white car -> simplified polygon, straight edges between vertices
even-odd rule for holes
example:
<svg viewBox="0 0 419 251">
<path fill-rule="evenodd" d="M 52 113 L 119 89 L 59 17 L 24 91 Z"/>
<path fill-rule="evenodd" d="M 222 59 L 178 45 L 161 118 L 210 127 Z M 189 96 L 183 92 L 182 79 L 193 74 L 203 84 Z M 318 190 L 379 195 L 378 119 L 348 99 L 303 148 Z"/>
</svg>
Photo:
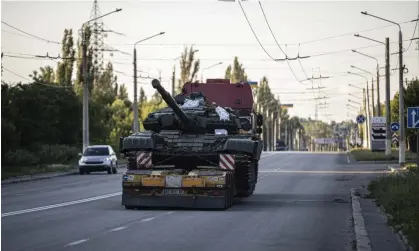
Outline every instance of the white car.
<svg viewBox="0 0 419 251">
<path fill-rule="evenodd" d="M 98 171 L 107 171 L 108 174 L 116 174 L 118 166 L 118 160 L 116 154 L 113 150 L 111 146 L 107 145 L 95 145 L 91 146 L 88 146 L 85 150 L 83 154 L 79 154 L 81 157 L 78 164 L 79 168 L 79 173 L 82 174 Z"/>
</svg>

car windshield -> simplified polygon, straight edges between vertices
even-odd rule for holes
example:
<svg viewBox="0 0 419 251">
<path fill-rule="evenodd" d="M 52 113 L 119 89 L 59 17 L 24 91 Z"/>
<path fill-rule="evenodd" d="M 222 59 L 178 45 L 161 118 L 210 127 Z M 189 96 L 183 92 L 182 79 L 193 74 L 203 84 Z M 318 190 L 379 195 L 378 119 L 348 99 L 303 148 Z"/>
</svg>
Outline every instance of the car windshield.
<svg viewBox="0 0 419 251">
<path fill-rule="evenodd" d="M 90 147 L 92 148 L 87 148 L 84 153 L 83 156 L 105 156 L 109 155 L 109 149 L 106 147 Z"/>
</svg>

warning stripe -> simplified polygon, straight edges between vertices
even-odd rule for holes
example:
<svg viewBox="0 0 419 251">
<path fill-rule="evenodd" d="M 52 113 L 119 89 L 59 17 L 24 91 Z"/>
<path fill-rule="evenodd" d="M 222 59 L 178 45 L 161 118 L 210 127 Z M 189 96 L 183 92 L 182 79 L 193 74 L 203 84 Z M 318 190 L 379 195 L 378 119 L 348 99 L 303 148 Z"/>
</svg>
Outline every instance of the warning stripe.
<svg viewBox="0 0 419 251">
<path fill-rule="evenodd" d="M 235 155 L 229 154 L 220 154 L 220 156 L 219 165 L 221 169 L 234 170 L 235 168 Z"/>
<path fill-rule="evenodd" d="M 137 152 L 137 159 L 136 157 L 137 163 L 137 168 L 141 169 L 142 168 L 151 168 L 152 164 L 152 153 L 150 152 Z"/>
</svg>

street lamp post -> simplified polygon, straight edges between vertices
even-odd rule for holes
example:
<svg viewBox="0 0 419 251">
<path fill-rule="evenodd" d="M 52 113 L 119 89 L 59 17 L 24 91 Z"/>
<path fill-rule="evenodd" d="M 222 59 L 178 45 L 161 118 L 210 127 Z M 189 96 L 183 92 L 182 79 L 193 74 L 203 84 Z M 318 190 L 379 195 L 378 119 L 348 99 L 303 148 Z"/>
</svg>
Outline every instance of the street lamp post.
<svg viewBox="0 0 419 251">
<path fill-rule="evenodd" d="M 357 37 L 363 38 L 385 45 L 385 84 L 385 99 L 386 121 L 386 131 L 389 132 L 391 131 L 391 120 L 390 99 L 390 62 L 389 43 L 389 39 L 387 36 L 385 39 L 385 43 L 377 40 L 373 39 L 357 34 L 353 35 Z M 386 148 L 385 152 L 386 156 L 391 156 L 391 134 L 386 132 Z M 379 71 L 380 67 L 378 67 L 377 72 L 377 101 L 379 105 L 378 108 L 378 116 L 381 116 L 380 93 L 379 95 Z"/>
<path fill-rule="evenodd" d="M 365 112 L 367 113 L 366 118 L 366 140 L 366 144 L 367 148 L 370 148 L 370 124 L 369 126 L 370 120 L 370 114 L 371 116 L 369 97 L 368 78 L 362 75 L 348 71 L 348 74 L 350 74 L 358 76 L 366 79 L 366 92 L 363 88 L 364 96 L 364 100 L 366 97 L 366 102 L 364 102 L 365 108 L 366 106 Z M 366 96 L 365 94 L 366 93 Z"/>
<path fill-rule="evenodd" d="M 375 60 L 376 62 L 376 74 L 377 92 L 377 112 L 378 116 L 381 116 L 381 112 L 380 97 L 380 90 L 379 77 L 380 79 L 379 70 L 379 63 L 377 58 L 371 56 L 364 53 L 359 52 L 355 50 L 351 50 L 354 52 L 364 56 Z M 374 104 L 374 94 L 374 90 L 372 90 L 372 103 Z M 373 106 L 373 114 L 375 114 L 375 112 L 374 105 Z M 372 84 L 372 88 L 374 88 L 373 85 L 373 81 Z"/>
<path fill-rule="evenodd" d="M 213 67 L 223 64 L 223 62 L 219 62 L 203 69 L 201 73 L 201 81 L 203 84 L 203 75 L 204 71 Z"/>
<path fill-rule="evenodd" d="M 137 90 L 138 86 L 137 81 L 137 55 L 136 46 L 137 44 L 158 36 L 165 34 L 165 32 L 161 32 L 159 33 L 151 36 L 140 40 L 134 43 L 133 56 L 134 80 L 134 93 L 133 112 L 134 121 L 133 126 L 133 132 L 136 133 L 139 131 L 139 120 L 138 109 Z"/>
<path fill-rule="evenodd" d="M 82 24 L 81 32 L 82 44 L 82 64 L 83 86 L 83 118 L 82 127 L 83 133 L 82 131 L 83 137 L 83 152 L 89 145 L 89 87 L 87 82 L 88 77 L 87 58 L 87 43 L 85 35 L 85 31 L 86 25 L 93 21 L 104 17 L 120 11 L 123 9 L 117 9 L 113 11 L 100 16 L 89 20 Z"/>
<path fill-rule="evenodd" d="M 176 78 L 175 73 L 176 61 L 180 58 L 182 57 L 182 55 L 174 59 L 173 60 L 173 65 L 172 80 L 172 95 L 174 98 L 175 92 L 175 82 Z M 200 50 L 196 50 L 192 51 L 192 53 L 195 53 L 199 51 Z"/>
<path fill-rule="evenodd" d="M 404 108 L 404 95 L 403 76 L 403 72 L 404 68 L 403 63 L 403 47 L 402 32 L 400 24 L 368 13 L 364 10 L 361 14 L 370 16 L 390 23 L 397 25 L 399 29 L 399 120 L 400 128 L 399 151 L 399 163 L 400 165 L 404 165 L 405 161 L 405 148 L 406 150 L 405 141 L 405 131 Z"/>
<path fill-rule="evenodd" d="M 356 69 L 357 69 L 371 75 L 372 79 L 371 88 L 371 96 L 372 110 L 372 114 L 373 118 L 375 115 L 374 98 L 374 89 L 373 74 L 370 72 L 355 66 L 351 65 L 350 67 Z"/>
</svg>

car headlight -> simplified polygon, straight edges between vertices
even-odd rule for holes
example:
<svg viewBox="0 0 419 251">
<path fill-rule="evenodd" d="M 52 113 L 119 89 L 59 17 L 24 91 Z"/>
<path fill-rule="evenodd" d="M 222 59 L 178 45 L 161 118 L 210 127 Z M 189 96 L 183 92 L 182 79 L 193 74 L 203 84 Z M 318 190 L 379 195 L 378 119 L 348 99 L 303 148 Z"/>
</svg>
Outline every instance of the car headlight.
<svg viewBox="0 0 419 251">
<path fill-rule="evenodd" d="M 84 157 L 81 157 L 80 162 L 84 163 L 85 162 L 88 160 Z"/>
<path fill-rule="evenodd" d="M 108 161 L 112 160 L 108 157 L 101 160 L 102 161 Z"/>
</svg>

